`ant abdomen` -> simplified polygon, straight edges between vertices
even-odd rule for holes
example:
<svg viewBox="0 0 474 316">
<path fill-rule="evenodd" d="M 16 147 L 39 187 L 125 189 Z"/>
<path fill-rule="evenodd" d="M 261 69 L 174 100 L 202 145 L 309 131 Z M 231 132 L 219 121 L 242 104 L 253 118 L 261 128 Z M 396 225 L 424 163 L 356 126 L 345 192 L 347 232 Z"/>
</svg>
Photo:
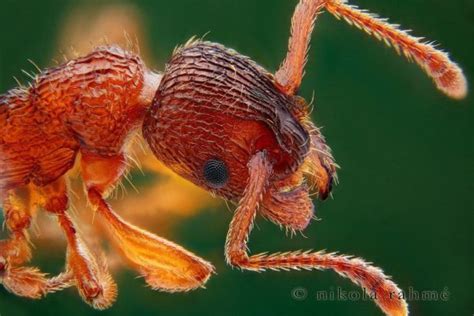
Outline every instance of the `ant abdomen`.
<svg viewBox="0 0 474 316">
<path fill-rule="evenodd" d="M 200 185 L 215 191 L 217 185 L 205 180 L 214 176 L 205 172 L 206 163 L 210 161 L 221 161 L 227 166 L 229 177 L 226 185 L 219 184 L 219 194 L 229 197 L 238 197 L 243 191 L 248 173 L 247 163 L 252 155 L 259 151 L 267 151 L 275 166 L 275 177 L 283 177 L 295 171 L 302 163 L 309 149 L 308 133 L 290 111 L 295 99 L 279 91 L 272 75 L 248 58 L 218 44 L 198 41 L 186 45 L 175 52 L 167 65 L 160 85 L 152 105 L 145 119 L 144 128 L 144 135 L 156 156 L 182 175 Z"/>
</svg>

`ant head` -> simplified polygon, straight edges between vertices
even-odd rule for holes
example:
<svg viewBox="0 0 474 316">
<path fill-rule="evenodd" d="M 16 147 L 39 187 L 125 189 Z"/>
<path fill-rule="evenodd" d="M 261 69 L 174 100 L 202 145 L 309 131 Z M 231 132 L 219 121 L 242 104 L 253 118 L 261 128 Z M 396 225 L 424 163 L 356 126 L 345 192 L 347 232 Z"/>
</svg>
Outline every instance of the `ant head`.
<svg viewBox="0 0 474 316">
<path fill-rule="evenodd" d="M 301 98 L 287 95 L 275 81 L 273 76 L 250 59 L 220 45 L 206 42 L 192 42 L 176 50 L 166 68 L 152 105 L 145 118 L 143 129 L 144 136 L 156 156 L 180 175 L 210 191 L 231 200 L 236 200 L 243 194 L 248 178 L 248 162 L 256 152 L 265 151 L 273 165 L 275 183 L 280 182 L 295 173 L 300 167 L 308 154 L 310 146 L 310 137 L 308 131 L 300 121 L 304 116 L 306 104 Z"/>
</svg>

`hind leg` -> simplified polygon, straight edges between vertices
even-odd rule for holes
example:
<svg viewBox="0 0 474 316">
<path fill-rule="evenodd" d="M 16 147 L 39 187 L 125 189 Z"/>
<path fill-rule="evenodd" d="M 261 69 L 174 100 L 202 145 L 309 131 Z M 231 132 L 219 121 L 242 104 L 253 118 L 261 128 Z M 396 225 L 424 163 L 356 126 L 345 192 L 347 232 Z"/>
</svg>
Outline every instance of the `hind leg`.
<svg viewBox="0 0 474 316">
<path fill-rule="evenodd" d="M 66 237 L 67 243 L 67 273 L 71 275 L 80 294 L 85 301 L 97 309 L 104 309 L 109 307 L 114 301 L 116 297 L 116 285 L 110 275 L 104 262 L 100 262 L 93 256 L 80 235 L 67 211 L 69 206 L 68 201 L 67 186 L 64 178 L 59 178 L 58 180 L 46 186 L 40 188 L 43 199 L 42 205 L 45 210 L 55 215 Z"/>
<path fill-rule="evenodd" d="M 28 232 L 36 206 L 36 200 L 34 196 L 34 192 L 30 186 L 11 190 L 5 195 L 3 203 L 5 218 L 5 224 L 10 232 L 9 239 L 0 241 L 0 283 L 9 291 L 17 295 L 29 298 L 36 299 L 40 298 L 50 292 L 56 291 L 66 287 L 64 275 L 49 279 L 35 267 L 25 267 L 21 265 L 27 262 L 31 259 L 31 253 Z"/>
<path fill-rule="evenodd" d="M 8 260 L 11 265 L 19 265 L 30 260 L 31 256 L 31 252 L 28 241 L 29 240 L 27 230 L 30 226 L 32 214 L 30 189 L 26 187 L 20 189 L 12 190 L 8 193 L 3 203 L 5 224 L 10 233 L 9 239 L 0 241 L 0 260 Z"/>
<path fill-rule="evenodd" d="M 152 288 L 170 292 L 187 291 L 198 287 L 202 287 L 214 270 L 212 265 L 176 244 L 130 224 L 114 212 L 104 197 L 116 183 L 125 170 L 126 160 L 123 154 L 111 157 L 103 157 L 88 153 L 82 153 L 82 159 L 81 163 L 82 175 L 87 190 L 89 201 L 105 221 L 106 226 L 115 244 L 120 250 L 129 263 L 143 275 L 146 281 Z"/>
</svg>

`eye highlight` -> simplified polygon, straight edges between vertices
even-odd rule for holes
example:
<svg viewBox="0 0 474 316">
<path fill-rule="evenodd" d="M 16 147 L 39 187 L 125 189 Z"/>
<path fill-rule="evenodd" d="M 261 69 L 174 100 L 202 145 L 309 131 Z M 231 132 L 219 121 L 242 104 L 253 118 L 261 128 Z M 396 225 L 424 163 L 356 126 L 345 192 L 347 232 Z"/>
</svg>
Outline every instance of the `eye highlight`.
<svg viewBox="0 0 474 316">
<path fill-rule="evenodd" d="M 226 165 L 222 160 L 216 159 L 209 159 L 204 165 L 203 172 L 204 178 L 209 186 L 217 189 L 221 188 L 228 182 L 229 174 L 228 169 Z"/>
</svg>

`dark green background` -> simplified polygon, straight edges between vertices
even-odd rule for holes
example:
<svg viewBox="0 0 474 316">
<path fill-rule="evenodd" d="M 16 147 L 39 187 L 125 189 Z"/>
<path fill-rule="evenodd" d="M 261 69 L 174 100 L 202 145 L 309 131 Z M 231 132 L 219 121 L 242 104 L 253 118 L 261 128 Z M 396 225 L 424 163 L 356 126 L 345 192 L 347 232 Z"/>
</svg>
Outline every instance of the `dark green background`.
<svg viewBox="0 0 474 316">
<path fill-rule="evenodd" d="M 317 22 L 301 94 L 309 100 L 314 89 L 316 97 L 315 121 L 322 127 L 341 168 L 339 175 L 341 184 L 334 189 L 334 199 L 317 205 L 320 222 L 313 222 L 304 234 L 309 238 L 287 238 L 273 225 L 261 220 L 251 239 L 251 248 L 254 252 L 306 248 L 336 250 L 361 256 L 381 267 L 404 289 L 450 291 L 449 301 L 409 302 L 412 315 L 470 315 L 474 314 L 473 241 L 474 112 L 473 93 L 461 102 L 452 101 L 437 91 L 431 82 L 414 64 L 410 64 L 380 43 L 325 13 Z M 104 312 L 95 311 L 82 302 L 75 291 L 68 290 L 34 302 L 15 297 L 0 288 L 0 312 L 1 316 L 44 315 L 187 315 L 191 314 L 256 315 L 378 315 L 382 314 L 372 302 L 318 302 L 315 297 L 317 291 L 340 287 L 346 290 L 358 290 L 350 282 L 330 272 L 269 272 L 258 274 L 233 270 L 225 265 L 223 252 L 226 229 L 232 215 L 223 206 L 221 211 L 204 210 L 197 216 L 180 223 L 172 238 L 216 264 L 218 274 L 207 283 L 207 289 L 184 294 L 167 294 L 151 291 L 131 271 L 118 274 L 119 296 L 115 306 Z M 296 0 L 191 0 L 155 1 L 134 1 L 142 12 L 152 52 L 158 60 L 166 60 L 175 46 L 185 41 L 192 35 L 202 35 L 210 30 L 206 38 L 227 45 L 249 56 L 270 70 L 275 70 L 285 54 L 290 19 Z M 77 2 L 42 0 L 20 1 L 2 0 L 0 4 L 0 92 L 14 86 L 13 75 L 19 75 L 22 68 L 32 69 L 26 58 L 32 58 L 41 66 L 49 66 L 56 49 L 56 40 L 62 18 Z M 414 30 L 416 34 L 438 41 L 464 69 L 469 80 L 474 73 L 474 3 L 470 0 L 406 0 L 400 1 L 358 0 L 357 4 Z M 63 253 L 41 253 L 38 259 L 44 268 L 63 263 Z M 291 290 L 299 286 L 307 288 L 309 296 L 304 302 L 292 299 Z"/>
</svg>

